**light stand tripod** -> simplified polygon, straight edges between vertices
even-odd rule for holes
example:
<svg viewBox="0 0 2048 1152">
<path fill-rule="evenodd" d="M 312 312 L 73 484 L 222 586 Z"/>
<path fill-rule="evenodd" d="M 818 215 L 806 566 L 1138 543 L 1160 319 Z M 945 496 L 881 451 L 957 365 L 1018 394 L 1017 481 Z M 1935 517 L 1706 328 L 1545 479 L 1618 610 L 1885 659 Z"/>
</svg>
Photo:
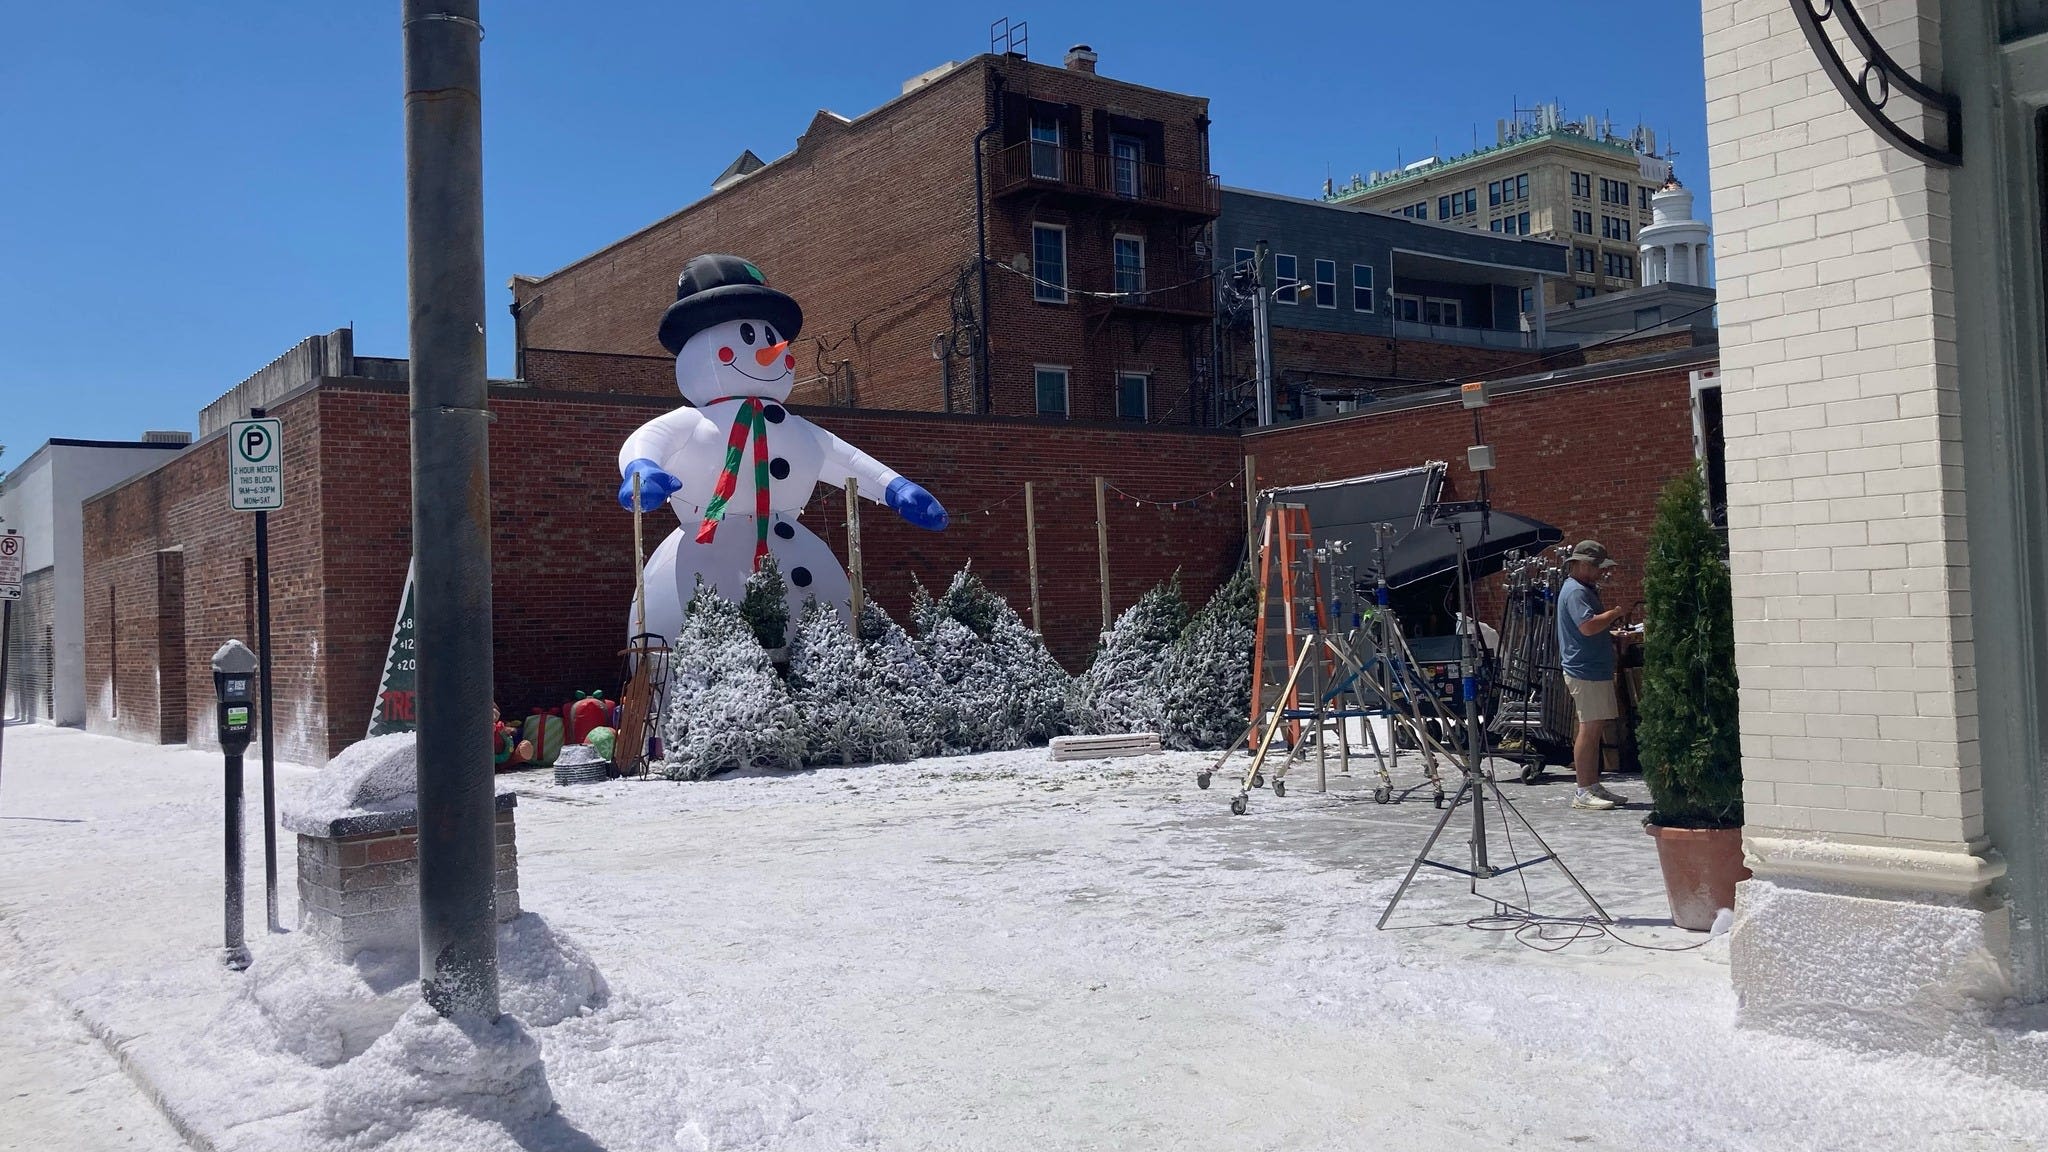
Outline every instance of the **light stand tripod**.
<svg viewBox="0 0 2048 1152">
<path fill-rule="evenodd" d="M 1483 535 L 1490 511 L 1486 481 L 1493 462 L 1491 449 L 1484 445 L 1478 410 L 1488 402 L 1483 386 L 1466 385 L 1465 406 L 1474 410 L 1475 447 L 1467 458 L 1480 479 L 1480 499 L 1468 502 L 1438 502 L 1431 510 L 1429 519 L 1446 523 L 1454 539 L 1459 610 L 1460 687 L 1464 705 L 1462 782 L 1375 925 L 1383 930 L 1424 864 L 1470 878 L 1473 895 L 1479 882 L 1552 860 L 1602 924 L 1613 920 L 1481 767 L 1486 736 L 1478 721 L 1478 624 L 1472 613 L 1470 559 L 1460 513 L 1478 513 Z M 1543 854 L 1496 868 L 1489 858 L 1485 809 L 1489 791 L 1494 802 L 1525 829 Z M 1470 798 L 1472 810 L 1470 854 L 1467 866 L 1431 859 L 1430 854 L 1460 805 Z M 1497 908 L 1533 914 L 1490 896 Z"/>
</svg>

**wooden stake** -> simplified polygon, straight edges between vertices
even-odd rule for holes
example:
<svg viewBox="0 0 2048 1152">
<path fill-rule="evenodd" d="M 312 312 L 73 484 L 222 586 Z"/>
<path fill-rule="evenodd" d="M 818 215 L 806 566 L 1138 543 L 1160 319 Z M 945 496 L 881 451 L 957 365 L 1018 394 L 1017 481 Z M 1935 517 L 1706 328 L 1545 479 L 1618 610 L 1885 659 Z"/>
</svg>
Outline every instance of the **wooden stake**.
<svg viewBox="0 0 2048 1152">
<path fill-rule="evenodd" d="M 1033 481 L 1026 481 L 1024 491 L 1027 537 L 1027 549 L 1033 632 L 1043 634 L 1041 615 L 1038 558 L 1035 522 L 1035 489 Z"/>
<path fill-rule="evenodd" d="M 1256 539 L 1258 530 L 1257 511 L 1258 500 L 1256 474 L 1256 456 L 1248 454 L 1244 462 L 1244 478 L 1246 509 L 1246 532 L 1247 564 L 1252 563 L 1256 556 Z"/>
<path fill-rule="evenodd" d="M 857 478 L 849 477 L 844 488 L 847 508 L 846 523 L 851 594 L 850 607 L 851 611 L 850 628 L 857 641 L 860 635 L 859 624 L 864 602 L 863 568 L 860 539 L 859 494 Z"/>
<path fill-rule="evenodd" d="M 646 630 L 644 599 L 644 574 L 643 515 L 641 495 L 642 475 L 636 471 L 632 477 L 632 488 L 634 519 L 635 570 L 635 586 L 636 634 L 644 634 Z"/>
<path fill-rule="evenodd" d="M 1098 475 L 1095 479 L 1095 493 L 1101 598 L 1102 631 L 1108 632 L 1112 624 L 1106 515 L 1106 481 Z"/>
</svg>

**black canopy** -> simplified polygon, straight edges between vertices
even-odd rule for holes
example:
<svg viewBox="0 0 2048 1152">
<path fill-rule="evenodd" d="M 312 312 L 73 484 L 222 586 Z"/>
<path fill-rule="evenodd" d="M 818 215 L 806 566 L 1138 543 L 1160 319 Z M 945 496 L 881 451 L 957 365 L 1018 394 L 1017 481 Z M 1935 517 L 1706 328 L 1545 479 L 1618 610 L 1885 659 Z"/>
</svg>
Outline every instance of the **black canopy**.
<svg viewBox="0 0 2048 1152">
<path fill-rule="evenodd" d="M 1455 570 L 1458 544 L 1451 526 L 1454 521 L 1462 533 L 1474 576 L 1485 575 L 1500 568 L 1503 557 L 1510 551 L 1531 552 L 1561 540 L 1562 532 L 1547 524 L 1509 512 L 1462 512 L 1430 524 L 1427 513 L 1440 494 L 1446 466 L 1438 461 L 1413 468 L 1356 477 L 1338 481 L 1267 491 L 1261 499 L 1306 506 L 1312 533 L 1318 543 L 1342 541 L 1347 545 L 1346 562 L 1355 567 L 1361 581 L 1369 579 L 1376 565 L 1376 524 L 1390 524 L 1394 530 L 1385 553 L 1388 585 L 1399 589 Z"/>
</svg>

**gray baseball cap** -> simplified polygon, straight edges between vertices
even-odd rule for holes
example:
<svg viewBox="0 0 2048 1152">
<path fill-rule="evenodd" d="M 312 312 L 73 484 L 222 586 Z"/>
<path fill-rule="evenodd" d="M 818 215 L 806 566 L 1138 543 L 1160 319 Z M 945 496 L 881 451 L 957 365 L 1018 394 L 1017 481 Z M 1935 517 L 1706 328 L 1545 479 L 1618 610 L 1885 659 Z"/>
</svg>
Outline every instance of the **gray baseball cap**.
<svg viewBox="0 0 2048 1152">
<path fill-rule="evenodd" d="M 1592 563 L 1602 569 L 1614 567 L 1617 562 L 1610 558 L 1607 549 L 1596 540 L 1587 539 L 1577 544 L 1568 556 L 1568 560 Z"/>
</svg>

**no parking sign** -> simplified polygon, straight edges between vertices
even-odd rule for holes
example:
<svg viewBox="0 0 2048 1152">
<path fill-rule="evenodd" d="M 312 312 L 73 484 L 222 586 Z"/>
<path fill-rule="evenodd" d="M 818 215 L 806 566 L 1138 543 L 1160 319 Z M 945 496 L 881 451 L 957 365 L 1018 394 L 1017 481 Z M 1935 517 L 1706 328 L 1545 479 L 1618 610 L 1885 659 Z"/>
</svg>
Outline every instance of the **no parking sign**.
<svg viewBox="0 0 2048 1152">
<path fill-rule="evenodd" d="M 0 600 L 14 600 L 21 598 L 26 546 L 25 537 L 10 528 L 0 535 Z"/>
</svg>

